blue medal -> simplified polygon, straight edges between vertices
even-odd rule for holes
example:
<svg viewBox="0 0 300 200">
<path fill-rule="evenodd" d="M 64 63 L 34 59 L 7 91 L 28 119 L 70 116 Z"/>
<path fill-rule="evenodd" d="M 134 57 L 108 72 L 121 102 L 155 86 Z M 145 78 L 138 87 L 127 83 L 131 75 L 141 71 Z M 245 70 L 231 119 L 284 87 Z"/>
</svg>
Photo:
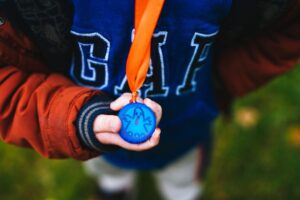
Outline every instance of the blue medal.
<svg viewBox="0 0 300 200">
<path fill-rule="evenodd" d="M 135 0 L 135 35 L 128 56 L 126 66 L 126 74 L 129 87 L 132 92 L 132 96 L 131 103 L 122 108 L 119 114 L 122 124 L 120 135 L 125 141 L 136 144 L 144 142 L 150 138 L 155 130 L 156 126 L 156 117 L 152 110 L 144 104 L 136 102 L 138 95 L 137 91 L 142 86 L 145 81 L 150 62 L 151 39 L 165 0 Z"/>
<path fill-rule="evenodd" d="M 119 118 L 121 119 L 122 125 L 120 133 L 120 135 L 124 140 L 135 144 L 142 143 L 149 139 L 152 135 L 155 130 L 156 126 L 156 118 L 154 113 L 149 107 L 144 104 L 140 103 L 131 103 L 122 108 L 122 109 L 119 113 Z"/>
</svg>

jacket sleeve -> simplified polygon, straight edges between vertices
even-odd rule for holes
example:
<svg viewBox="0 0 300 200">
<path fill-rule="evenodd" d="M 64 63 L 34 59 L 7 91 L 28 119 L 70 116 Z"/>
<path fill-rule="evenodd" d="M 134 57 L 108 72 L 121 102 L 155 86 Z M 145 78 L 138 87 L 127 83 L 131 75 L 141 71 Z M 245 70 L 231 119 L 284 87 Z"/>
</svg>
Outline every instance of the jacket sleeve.
<svg viewBox="0 0 300 200">
<path fill-rule="evenodd" d="M 273 78 L 284 73 L 296 65 L 300 55 L 300 0 L 294 0 L 288 11 L 278 24 L 267 30 L 262 33 L 258 33 L 244 41 L 237 44 L 233 44 L 222 49 L 217 60 L 217 73 L 226 91 L 218 91 L 221 93 L 226 93 L 227 98 L 232 98 L 244 95 L 263 85 Z"/>
<path fill-rule="evenodd" d="M 77 116 L 81 107 L 90 99 L 96 95 L 101 97 L 101 93 L 95 91 L 90 89 L 77 86 L 65 77 L 59 74 L 49 73 L 49 70 L 35 54 L 35 48 L 28 38 L 15 30 L 11 26 L 7 19 L 4 24 L 0 25 L 0 128 L 0 138 L 6 143 L 14 144 L 19 146 L 32 148 L 42 155 L 49 158 L 72 158 L 82 160 L 97 156 L 100 152 L 85 147 L 78 138 L 75 124 Z"/>
</svg>

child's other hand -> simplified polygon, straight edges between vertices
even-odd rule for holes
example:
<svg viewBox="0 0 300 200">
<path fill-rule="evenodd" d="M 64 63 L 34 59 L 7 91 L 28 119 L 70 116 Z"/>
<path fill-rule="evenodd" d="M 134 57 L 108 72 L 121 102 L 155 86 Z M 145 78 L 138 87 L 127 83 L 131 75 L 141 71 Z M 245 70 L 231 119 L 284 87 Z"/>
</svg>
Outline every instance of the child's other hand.
<svg viewBox="0 0 300 200">
<path fill-rule="evenodd" d="M 96 117 L 93 125 L 93 129 L 95 133 L 98 140 L 103 144 L 109 144 L 116 145 L 125 149 L 135 151 L 142 151 L 150 149 L 154 147 L 159 143 L 161 130 L 157 127 L 151 138 L 145 142 L 140 144 L 132 144 L 127 142 L 120 137 L 119 132 L 121 128 L 121 122 L 118 116 L 112 115 L 100 115 Z M 113 102 L 112 102 L 110 106 L 113 111 L 118 111 L 128 104 L 131 98 L 131 93 L 125 93 Z M 158 124 L 161 118 L 162 114 L 162 109 L 160 105 L 153 101 L 147 98 L 143 100 L 139 97 L 138 102 L 142 102 L 152 109 L 156 115 L 157 123 Z"/>
</svg>

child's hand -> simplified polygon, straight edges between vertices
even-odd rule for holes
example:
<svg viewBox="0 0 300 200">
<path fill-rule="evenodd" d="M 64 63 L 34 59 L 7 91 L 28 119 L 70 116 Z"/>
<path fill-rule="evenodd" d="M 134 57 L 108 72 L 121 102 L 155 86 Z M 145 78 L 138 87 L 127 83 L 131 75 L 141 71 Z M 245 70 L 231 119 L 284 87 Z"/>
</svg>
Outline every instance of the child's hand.
<svg viewBox="0 0 300 200">
<path fill-rule="evenodd" d="M 120 137 L 119 132 L 121 128 L 121 122 L 118 116 L 112 115 L 100 115 L 96 117 L 93 125 L 93 129 L 95 133 L 98 140 L 103 144 L 111 144 L 116 145 L 128 150 L 141 151 L 149 149 L 155 147 L 159 142 L 161 130 L 157 128 L 150 139 L 143 143 L 139 144 L 132 144 L 127 142 Z M 118 111 L 128 104 L 131 98 L 131 94 L 125 93 L 113 102 L 112 102 L 110 106 L 113 111 Z M 161 119 L 162 113 L 162 109 L 160 105 L 153 101 L 147 98 L 143 100 L 139 97 L 138 102 L 142 102 L 154 111 L 157 121 L 157 125 Z"/>
</svg>

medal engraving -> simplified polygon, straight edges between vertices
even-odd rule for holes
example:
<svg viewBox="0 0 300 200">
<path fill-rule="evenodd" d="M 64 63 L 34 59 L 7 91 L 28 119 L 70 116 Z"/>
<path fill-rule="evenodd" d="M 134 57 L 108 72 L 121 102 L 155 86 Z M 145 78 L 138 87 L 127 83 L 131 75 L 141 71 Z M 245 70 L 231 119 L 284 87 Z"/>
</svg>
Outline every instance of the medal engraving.
<svg viewBox="0 0 300 200">
<path fill-rule="evenodd" d="M 140 143 L 144 142 L 149 139 L 152 135 L 156 127 L 156 120 L 155 115 L 151 109 L 145 105 L 141 103 L 131 103 L 127 105 L 119 112 L 119 118 L 121 119 L 122 125 L 121 129 L 120 134 L 121 137 L 128 142 L 137 144 Z"/>
</svg>

